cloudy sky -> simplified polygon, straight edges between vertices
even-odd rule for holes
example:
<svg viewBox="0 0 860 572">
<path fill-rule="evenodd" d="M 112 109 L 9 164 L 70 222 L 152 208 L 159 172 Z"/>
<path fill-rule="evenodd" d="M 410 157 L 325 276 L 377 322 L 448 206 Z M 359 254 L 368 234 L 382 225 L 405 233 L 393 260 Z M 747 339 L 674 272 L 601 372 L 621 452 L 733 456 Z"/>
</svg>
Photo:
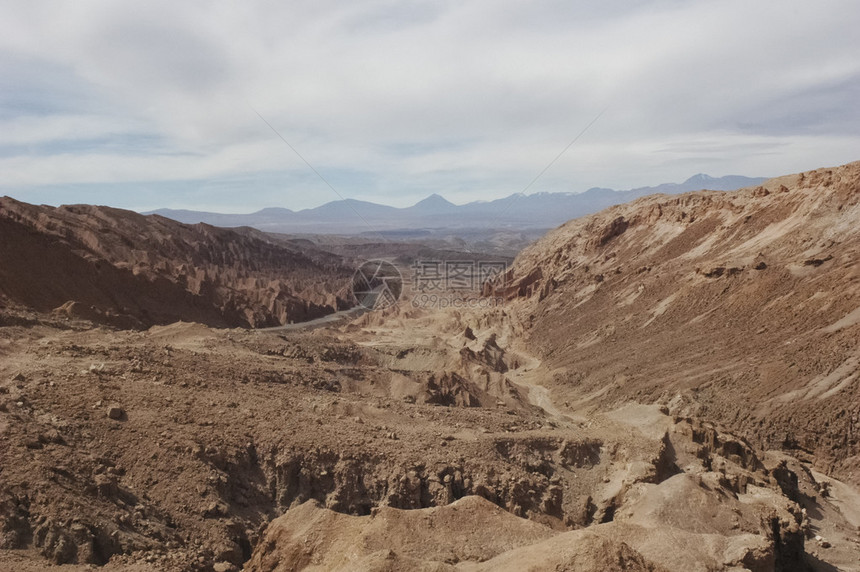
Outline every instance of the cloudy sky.
<svg viewBox="0 0 860 572">
<path fill-rule="evenodd" d="M 53 204 L 87 202 L 143 210 L 166 207 L 246 213 L 269 205 L 304 209 L 343 197 L 407 206 L 435 191 L 458 203 L 519 193 L 578 135 L 582 135 L 527 192 L 583 191 L 592 186 L 625 188 L 681 181 L 694 174 L 772 176 L 860 160 L 860 4 L 854 0 L 654 0 L 527 0 L 360 0 L 220 1 L 7 0 L 0 5 L 0 192 L 28 202 Z M 338 192 L 331 190 L 265 122 L 269 122 Z"/>
</svg>

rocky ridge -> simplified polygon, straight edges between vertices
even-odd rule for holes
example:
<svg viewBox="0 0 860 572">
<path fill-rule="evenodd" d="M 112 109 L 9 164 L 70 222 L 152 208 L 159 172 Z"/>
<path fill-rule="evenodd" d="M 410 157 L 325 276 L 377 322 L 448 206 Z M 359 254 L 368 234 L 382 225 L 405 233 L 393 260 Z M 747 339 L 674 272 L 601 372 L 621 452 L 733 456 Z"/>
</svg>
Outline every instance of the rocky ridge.
<svg viewBox="0 0 860 572">
<path fill-rule="evenodd" d="M 817 466 L 858 483 L 858 421 L 860 414 L 857 342 L 860 326 L 860 163 L 773 179 L 757 187 L 726 193 L 700 192 L 674 197 L 656 195 L 565 224 L 519 255 L 507 283 L 495 292 L 516 301 L 524 334 L 532 347 L 556 373 L 549 384 L 557 396 L 581 409 L 602 408 L 633 399 L 666 405 L 675 413 L 698 415 L 734 428 L 764 448 L 783 448 Z"/>
<path fill-rule="evenodd" d="M 121 327 L 140 328 L 182 320 L 217 326 L 272 326 L 315 318 L 352 305 L 347 287 L 352 272 L 341 258 L 316 250 L 295 248 L 270 239 L 258 231 L 221 229 L 203 224 L 186 225 L 157 216 L 145 217 L 129 211 L 86 205 L 54 207 L 29 205 L 6 197 L 0 199 L 0 303 Z"/>
</svg>

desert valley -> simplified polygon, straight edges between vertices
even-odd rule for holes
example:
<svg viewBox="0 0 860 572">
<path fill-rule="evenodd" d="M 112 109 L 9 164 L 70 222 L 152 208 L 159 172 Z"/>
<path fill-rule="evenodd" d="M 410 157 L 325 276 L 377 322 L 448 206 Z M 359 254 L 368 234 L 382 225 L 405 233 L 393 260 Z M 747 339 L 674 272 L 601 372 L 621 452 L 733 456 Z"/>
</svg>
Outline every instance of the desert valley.
<svg viewBox="0 0 860 572">
<path fill-rule="evenodd" d="M 562 224 L 518 252 L 457 249 L 455 242 L 399 242 L 394 238 L 336 242 L 264 232 L 247 227 L 224 228 L 88 205 L 49 207 L 0 198 L 0 570 L 31 572 L 62 564 L 58 570 L 203 571 L 716 571 L 860 571 L 860 162 L 770 179 L 741 189 L 647 195 Z M 500 262 L 505 270 L 475 284 L 472 304 L 443 304 L 423 291 L 415 266 L 422 261 Z M 396 305 L 356 309 L 355 270 L 367 259 L 383 259 L 401 270 L 404 282 Z"/>
</svg>

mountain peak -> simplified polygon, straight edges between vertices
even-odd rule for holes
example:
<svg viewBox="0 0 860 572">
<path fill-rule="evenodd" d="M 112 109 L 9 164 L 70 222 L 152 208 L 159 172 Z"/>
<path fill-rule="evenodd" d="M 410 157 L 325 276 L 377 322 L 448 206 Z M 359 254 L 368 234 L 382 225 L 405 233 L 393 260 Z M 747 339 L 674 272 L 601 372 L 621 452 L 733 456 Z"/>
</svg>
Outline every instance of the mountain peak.
<svg viewBox="0 0 860 572">
<path fill-rule="evenodd" d="M 434 210 L 432 211 L 447 210 L 457 206 L 440 195 L 435 193 L 434 193 L 415 204 L 412 208 L 423 211 Z"/>
<path fill-rule="evenodd" d="M 704 189 L 728 191 L 750 186 L 760 184 L 766 180 L 765 178 L 754 178 L 736 175 L 729 175 L 716 178 L 705 174 L 700 173 L 691 177 L 679 185 L 679 189 L 690 191 Z"/>
<path fill-rule="evenodd" d="M 715 181 L 715 178 L 703 173 L 699 173 L 694 175 L 685 181 L 685 184 L 690 184 L 695 183 Z"/>
</svg>

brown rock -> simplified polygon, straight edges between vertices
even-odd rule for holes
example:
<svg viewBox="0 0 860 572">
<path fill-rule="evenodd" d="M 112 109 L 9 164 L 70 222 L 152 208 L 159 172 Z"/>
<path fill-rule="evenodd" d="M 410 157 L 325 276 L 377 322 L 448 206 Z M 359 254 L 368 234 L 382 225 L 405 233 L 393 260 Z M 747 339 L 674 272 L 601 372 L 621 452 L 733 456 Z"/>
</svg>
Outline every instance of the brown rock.
<svg viewBox="0 0 860 572">
<path fill-rule="evenodd" d="M 125 412 L 123 408 L 117 404 L 112 404 L 107 407 L 107 415 L 110 419 L 119 420 L 123 419 L 125 416 Z"/>
</svg>

